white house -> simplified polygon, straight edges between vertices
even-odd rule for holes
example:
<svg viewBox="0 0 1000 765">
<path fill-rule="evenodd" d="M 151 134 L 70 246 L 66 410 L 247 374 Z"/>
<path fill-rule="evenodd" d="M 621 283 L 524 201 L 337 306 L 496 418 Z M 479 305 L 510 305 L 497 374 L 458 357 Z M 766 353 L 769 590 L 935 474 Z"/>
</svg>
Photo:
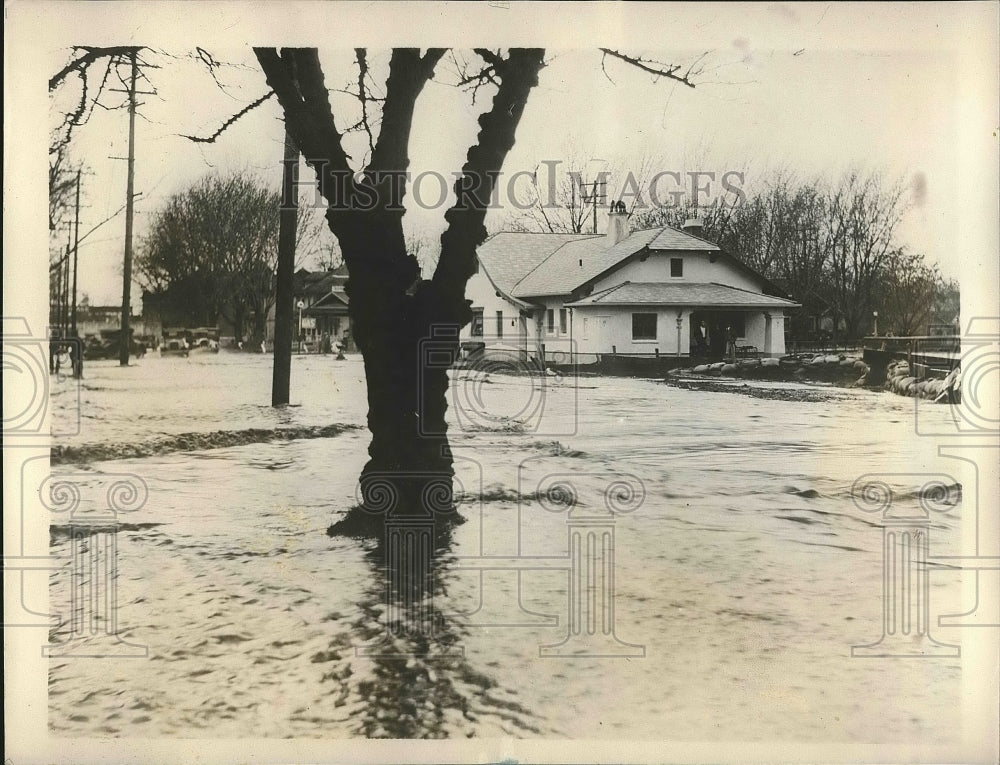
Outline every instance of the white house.
<svg viewBox="0 0 1000 765">
<path fill-rule="evenodd" d="M 701 236 L 697 221 L 689 221 L 684 230 L 664 227 L 628 233 L 627 214 L 611 212 L 606 235 L 527 233 L 498 233 L 478 247 L 479 268 L 466 287 L 474 312 L 474 321 L 463 329 L 461 338 L 468 349 L 481 342 L 487 353 L 495 349 L 552 362 L 569 361 L 568 352 L 580 363 L 596 360 L 601 353 L 650 356 L 706 354 L 722 358 L 727 332 L 734 336 L 738 347 L 751 347 L 763 356 L 783 355 L 786 312 L 799 305 L 784 297 L 775 285 Z"/>
</svg>

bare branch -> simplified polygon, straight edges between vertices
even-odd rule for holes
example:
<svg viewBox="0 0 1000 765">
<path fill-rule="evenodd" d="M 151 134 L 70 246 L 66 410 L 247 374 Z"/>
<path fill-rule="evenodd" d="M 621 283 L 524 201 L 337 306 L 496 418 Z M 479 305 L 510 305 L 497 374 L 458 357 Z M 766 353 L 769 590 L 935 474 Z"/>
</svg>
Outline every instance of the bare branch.
<svg viewBox="0 0 1000 765">
<path fill-rule="evenodd" d="M 362 111 L 362 116 L 360 122 L 368 137 L 369 151 L 373 155 L 375 150 L 374 139 L 368 117 L 367 104 L 367 95 L 365 81 L 368 72 L 367 53 L 365 48 L 355 48 L 356 60 L 358 67 L 358 98 L 360 102 Z"/>
<path fill-rule="evenodd" d="M 181 134 L 180 136 L 197 143 L 214 143 L 221 134 L 246 114 L 262 104 L 275 95 L 275 90 L 270 90 L 228 119 L 212 134 L 207 137 L 201 137 Z"/>
<path fill-rule="evenodd" d="M 49 91 L 53 90 L 70 74 L 75 71 L 85 71 L 91 64 L 104 57 L 112 58 L 122 55 L 127 55 L 141 51 L 143 47 L 129 46 L 105 47 L 74 46 L 73 51 L 85 51 L 85 53 L 72 61 L 50 78 L 48 86 Z"/>
<path fill-rule="evenodd" d="M 689 77 L 692 73 L 693 63 L 686 73 L 679 74 L 682 67 L 678 65 L 668 65 L 638 56 L 627 55 L 615 50 L 604 48 L 599 48 L 602 53 L 602 69 L 604 65 L 603 58 L 610 56 L 655 76 L 668 78 L 684 84 L 694 89 L 695 85 Z M 703 54 L 698 60 L 705 58 Z"/>
<path fill-rule="evenodd" d="M 491 109 L 479 118 L 480 129 L 476 144 L 469 149 L 462 173 L 455 186 L 456 203 L 445 215 L 448 226 L 441 238 L 441 255 L 433 277 L 436 298 L 443 298 L 448 311 L 464 324 L 470 318 L 468 305 L 464 298 L 465 284 L 474 271 L 476 247 L 485 239 L 487 233 L 483 223 L 497 177 L 514 142 L 516 130 L 529 95 L 538 82 L 538 75 L 544 64 L 544 51 L 540 49 L 513 49 L 499 68 L 503 73 L 499 89 L 494 97 Z"/>
</svg>

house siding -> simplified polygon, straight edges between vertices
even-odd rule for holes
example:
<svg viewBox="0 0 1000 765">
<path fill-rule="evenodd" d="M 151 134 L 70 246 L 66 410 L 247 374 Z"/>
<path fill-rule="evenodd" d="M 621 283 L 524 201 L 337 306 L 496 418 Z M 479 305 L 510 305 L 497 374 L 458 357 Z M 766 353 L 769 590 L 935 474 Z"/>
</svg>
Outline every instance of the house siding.
<svg viewBox="0 0 1000 765">
<path fill-rule="evenodd" d="M 594 292 L 615 286 L 625 281 L 635 282 L 706 283 L 717 283 L 755 292 L 760 292 L 760 285 L 749 275 L 742 272 L 718 255 L 715 263 L 711 262 L 710 253 L 694 252 L 651 252 L 644 262 L 637 258 L 617 269 L 595 282 Z M 683 258 L 683 277 L 670 277 L 670 260 L 678 257 Z"/>
<path fill-rule="evenodd" d="M 517 348 L 530 356 L 536 354 L 536 330 L 534 316 L 523 316 L 521 307 L 515 303 L 497 295 L 497 290 L 482 268 L 468 280 L 466 290 L 466 298 L 471 301 L 472 310 L 483 312 L 483 336 L 472 336 L 472 324 L 465 325 L 460 332 L 460 341 L 484 342 L 488 345 L 501 344 Z M 503 331 L 501 336 L 497 333 L 497 315 L 499 311 L 502 317 Z"/>
</svg>

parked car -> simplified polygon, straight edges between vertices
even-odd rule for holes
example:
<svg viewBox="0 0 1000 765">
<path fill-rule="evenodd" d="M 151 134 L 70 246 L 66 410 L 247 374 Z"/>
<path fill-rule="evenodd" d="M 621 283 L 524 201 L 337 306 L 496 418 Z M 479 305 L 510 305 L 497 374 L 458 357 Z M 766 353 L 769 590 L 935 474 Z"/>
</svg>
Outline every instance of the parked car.
<svg viewBox="0 0 1000 765">
<path fill-rule="evenodd" d="M 121 330 L 101 330 L 99 335 L 90 335 L 85 339 L 84 354 L 84 360 L 111 359 L 118 359 L 120 354 Z M 130 356 L 140 358 L 144 356 L 146 351 L 146 345 L 130 336 L 129 343 L 129 350 Z"/>
<path fill-rule="evenodd" d="M 165 337 L 160 346 L 160 353 L 161 357 L 168 356 L 179 356 L 188 357 L 190 349 L 186 339 L 182 337 Z"/>
</svg>

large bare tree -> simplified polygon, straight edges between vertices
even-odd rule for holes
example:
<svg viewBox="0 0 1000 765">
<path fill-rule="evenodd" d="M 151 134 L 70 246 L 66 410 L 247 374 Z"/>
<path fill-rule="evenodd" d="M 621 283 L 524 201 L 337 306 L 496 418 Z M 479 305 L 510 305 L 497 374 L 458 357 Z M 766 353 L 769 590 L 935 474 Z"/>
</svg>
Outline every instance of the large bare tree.
<svg viewBox="0 0 1000 765">
<path fill-rule="evenodd" d="M 419 515 L 452 509 L 452 457 L 447 437 L 447 364 L 440 361 L 458 350 L 458 329 L 471 320 L 470 302 L 465 299 L 465 285 L 476 268 L 476 247 L 487 237 L 484 220 L 499 173 L 512 146 L 526 104 L 544 65 L 544 50 L 531 48 L 495 49 L 477 48 L 468 54 L 452 51 L 453 84 L 471 90 L 473 101 L 482 88 L 494 93 L 490 106 L 478 117 L 479 131 L 454 184 L 455 204 L 446 211 L 439 256 L 432 278 L 423 279 L 416 258 L 408 251 L 402 223 L 412 124 L 417 100 L 448 50 L 401 48 L 391 50 L 384 86 L 377 90 L 367 49 L 355 49 L 355 78 L 348 92 L 360 106 L 361 119 L 347 120 L 335 113 L 318 51 L 312 48 L 253 49 L 271 90 L 230 118 L 209 137 L 192 139 L 210 143 L 244 114 L 276 95 L 284 116 L 286 129 L 309 165 L 315 170 L 319 189 L 328 204 L 326 216 L 349 271 L 348 292 L 356 342 L 364 357 L 368 391 L 369 458 L 361 477 L 363 503 L 369 507 L 385 507 L 388 499 L 397 511 Z M 604 72 L 620 67 L 637 68 L 656 78 L 691 85 L 701 69 L 702 56 L 689 65 L 665 64 L 646 56 L 601 48 Z M 116 60 L 132 49 L 77 47 L 70 62 L 50 80 L 50 90 L 72 75 L 82 78 L 105 57 Z M 346 134 L 360 131 L 369 141 L 362 166 L 354 166 L 343 141 Z M 200 48 L 195 54 L 215 77 L 218 62 Z"/>
<path fill-rule="evenodd" d="M 427 363 L 427 351 L 433 346 L 437 357 L 457 350 L 458 329 L 472 318 L 464 287 L 476 268 L 476 247 L 487 237 L 483 222 L 496 179 L 514 142 L 515 132 L 543 64 L 543 50 L 515 48 L 508 53 L 480 50 L 483 77 L 497 83 L 492 105 L 479 119 L 480 131 L 455 184 L 456 202 L 445 214 L 447 227 L 441 239 L 441 253 L 432 279 L 422 279 L 416 259 L 407 250 L 402 221 L 411 128 L 416 101 L 446 50 L 396 49 L 392 51 L 377 137 L 373 138 L 369 160 L 357 176 L 343 145 L 343 135 L 333 112 L 317 50 L 258 48 L 254 52 L 283 110 L 287 128 L 308 163 L 316 170 L 320 190 L 328 204 L 327 221 L 339 242 L 349 273 L 348 288 L 355 340 L 364 357 L 368 392 L 369 460 L 361 474 L 362 497 L 367 506 L 377 507 L 390 497 L 396 512 L 451 511 L 452 457 L 447 438 L 447 365 Z M 366 88 L 362 74 L 357 94 L 367 108 Z M 367 52 L 357 51 L 359 69 L 366 68 Z"/>
</svg>

